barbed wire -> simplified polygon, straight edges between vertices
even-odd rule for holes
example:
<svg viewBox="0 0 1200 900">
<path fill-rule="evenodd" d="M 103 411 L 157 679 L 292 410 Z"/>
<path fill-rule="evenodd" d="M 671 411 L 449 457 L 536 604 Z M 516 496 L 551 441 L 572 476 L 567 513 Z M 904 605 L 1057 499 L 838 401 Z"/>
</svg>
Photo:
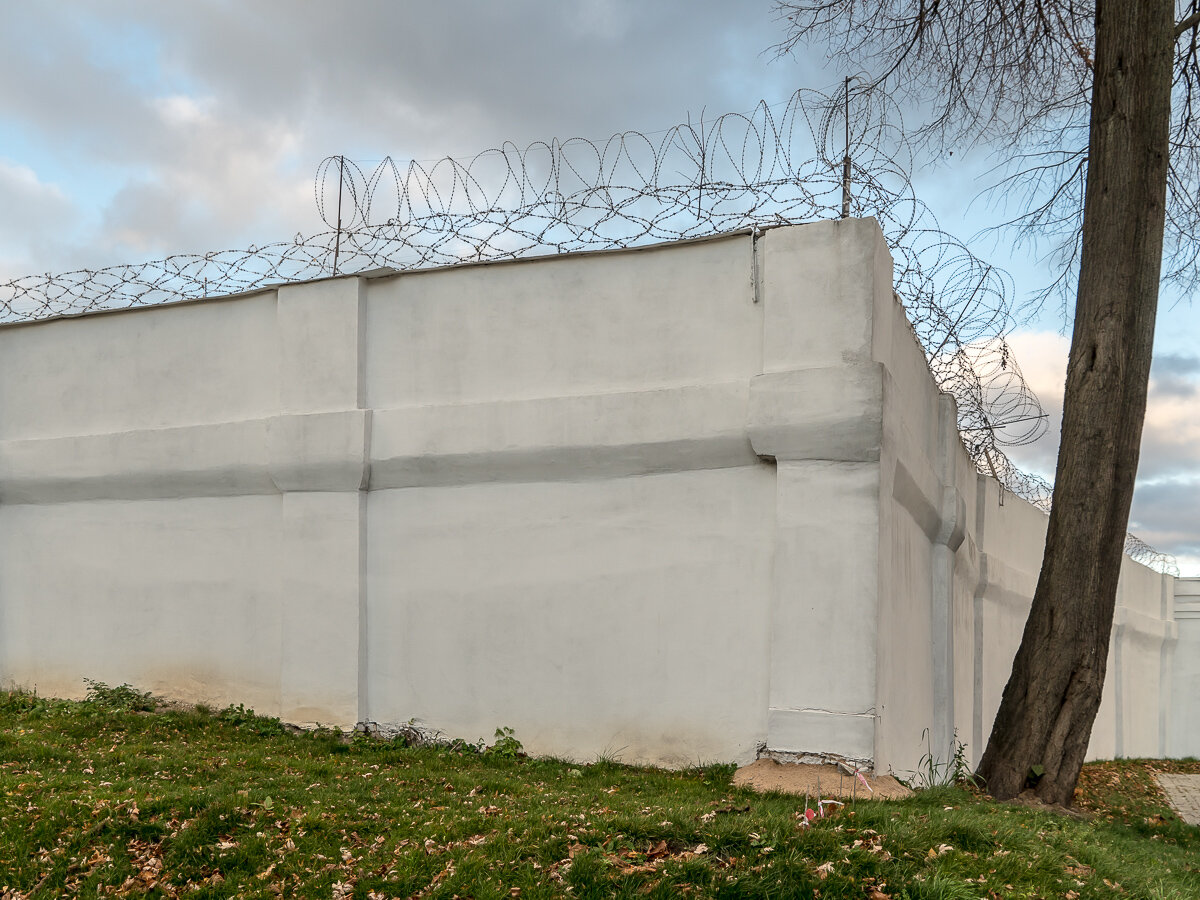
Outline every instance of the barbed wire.
<svg viewBox="0 0 1200 900">
<path fill-rule="evenodd" d="M 964 443 L 975 459 L 978 469 L 984 474 L 990 475 L 1000 483 L 1002 491 L 1007 490 L 1026 500 L 1048 514 L 1052 506 L 1053 485 L 1047 480 L 1037 475 L 1026 472 L 1015 466 L 1007 456 L 995 448 L 979 447 L 975 457 L 969 442 L 968 432 L 963 432 Z M 1135 535 L 1127 532 L 1123 552 L 1135 561 L 1159 573 L 1178 577 L 1180 573 L 1176 559 L 1173 555 L 1159 551 Z"/>
<path fill-rule="evenodd" d="M 316 234 L 239 250 L 174 255 L 150 262 L 19 278 L 0 283 L 0 321 L 23 321 L 100 310 L 226 295 L 277 284 L 385 268 L 397 270 L 636 246 L 850 215 L 877 218 L 896 262 L 894 285 L 939 388 L 955 396 L 963 441 L 979 471 L 995 476 L 1006 489 L 1048 509 L 1050 486 L 1012 466 L 1000 447 L 1028 444 L 1046 431 L 1046 415 L 1022 376 L 1004 336 L 1013 328 L 1011 279 L 943 230 L 914 192 L 907 173 L 914 168 L 900 109 L 887 95 L 849 83 L 836 96 L 802 88 L 777 109 L 762 102 L 752 111 L 687 122 L 651 135 L 628 131 L 600 141 L 579 138 L 503 146 L 466 158 L 400 162 L 387 157 L 368 170 L 341 155 L 321 161 L 314 180 L 314 201 L 326 229 Z"/>
<path fill-rule="evenodd" d="M 1159 551 L 1146 543 L 1131 533 L 1127 533 L 1124 548 L 1124 553 L 1136 561 L 1160 573 L 1178 577 L 1180 573 L 1176 558 L 1172 555 Z"/>
</svg>

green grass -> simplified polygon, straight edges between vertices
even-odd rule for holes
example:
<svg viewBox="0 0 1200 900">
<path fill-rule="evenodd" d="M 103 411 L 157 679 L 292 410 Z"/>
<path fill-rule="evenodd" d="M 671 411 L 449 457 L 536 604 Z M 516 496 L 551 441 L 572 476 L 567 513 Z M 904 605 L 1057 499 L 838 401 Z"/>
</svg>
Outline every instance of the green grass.
<svg viewBox="0 0 1200 900">
<path fill-rule="evenodd" d="M 900 803 L 857 802 L 808 829 L 798 825 L 802 798 L 747 793 L 730 786 L 731 767 L 720 766 L 675 773 L 602 762 L 590 766 L 522 757 L 513 734 L 502 732 L 495 753 L 468 746 L 411 748 L 362 738 L 349 742 L 330 732 L 297 735 L 245 709 L 147 711 L 144 693 L 95 684 L 89 702 L 52 701 L 18 693 L 0 693 L 0 896 L 48 898 L 62 896 L 329 897 L 610 897 L 1033 898 L 1200 898 L 1199 830 L 1180 823 L 1144 781 L 1147 764 L 1121 763 L 1088 769 L 1081 804 L 1095 812 L 1088 820 L 988 802 L 957 788 L 937 788 Z"/>
</svg>

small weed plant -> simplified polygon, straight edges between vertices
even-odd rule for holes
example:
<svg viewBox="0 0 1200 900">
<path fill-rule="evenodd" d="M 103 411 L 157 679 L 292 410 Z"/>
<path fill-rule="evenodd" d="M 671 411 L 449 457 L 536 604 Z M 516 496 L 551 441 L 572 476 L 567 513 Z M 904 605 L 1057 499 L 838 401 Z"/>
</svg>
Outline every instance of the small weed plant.
<svg viewBox="0 0 1200 900">
<path fill-rule="evenodd" d="M 219 711 L 216 715 L 217 720 L 234 727 L 250 731 L 256 734 L 265 736 L 285 733 L 285 728 L 278 718 L 263 716 L 259 715 L 239 702 L 236 706 L 232 704 Z"/>
<path fill-rule="evenodd" d="M 960 741 L 955 730 L 946 758 L 940 758 L 933 753 L 929 729 L 924 729 L 921 737 L 926 743 L 926 750 L 919 760 L 917 770 L 910 779 L 903 783 L 917 790 L 955 785 L 979 789 L 980 784 L 967 759 L 965 744 Z"/>
<path fill-rule="evenodd" d="M 87 688 L 85 702 L 102 709 L 120 712 L 152 712 L 158 704 L 158 700 L 151 692 L 137 690 L 127 683 L 112 687 L 103 682 L 84 678 Z"/>
<path fill-rule="evenodd" d="M 496 729 L 494 736 L 494 743 L 486 749 L 487 753 L 504 758 L 513 759 L 524 756 L 523 746 L 520 740 L 515 737 L 514 730 L 510 727 L 502 727 Z"/>
</svg>

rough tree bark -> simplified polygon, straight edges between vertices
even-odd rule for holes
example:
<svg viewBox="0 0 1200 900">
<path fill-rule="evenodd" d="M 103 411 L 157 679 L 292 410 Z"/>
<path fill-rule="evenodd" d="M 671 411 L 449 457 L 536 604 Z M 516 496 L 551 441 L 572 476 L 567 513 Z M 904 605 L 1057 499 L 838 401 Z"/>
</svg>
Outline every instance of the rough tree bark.
<svg viewBox="0 0 1200 900">
<path fill-rule="evenodd" d="M 1067 377 L 1062 434 L 1043 566 L 1020 646 L 978 773 L 994 797 L 1009 798 L 1023 791 L 1032 772 L 1041 771 L 1034 790 L 1045 802 L 1070 805 L 1101 699 L 1123 547 L 1138 460 L 1146 401 L 1163 246 L 1175 29 L 1173 0 L 1098 0 L 1095 17 L 1095 53 L 1081 265 Z"/>
</svg>

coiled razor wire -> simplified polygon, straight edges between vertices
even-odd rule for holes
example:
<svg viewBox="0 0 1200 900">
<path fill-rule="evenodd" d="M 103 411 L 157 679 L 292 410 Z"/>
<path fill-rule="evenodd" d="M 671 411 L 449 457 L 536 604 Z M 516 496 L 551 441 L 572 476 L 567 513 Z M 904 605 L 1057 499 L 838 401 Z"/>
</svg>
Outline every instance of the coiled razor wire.
<svg viewBox="0 0 1200 900">
<path fill-rule="evenodd" d="M 504 145 L 464 160 L 448 157 L 431 162 L 383 160 L 369 170 L 341 156 L 322 160 L 314 182 L 315 203 L 327 230 L 288 241 L 58 274 L 31 275 L 0 283 L 0 323 L 235 294 L 276 284 L 386 268 L 400 270 L 635 246 L 850 215 L 876 217 L 895 259 L 895 287 L 940 389 L 955 396 L 962 439 L 979 471 L 996 477 L 1006 489 L 1048 510 L 1052 490 L 1045 481 L 1017 470 L 1000 448 L 1033 442 L 1046 431 L 1046 415 L 1022 376 L 1004 336 L 1013 326 L 1010 276 L 976 257 L 963 243 L 940 229 L 932 213 L 915 196 L 907 174 L 914 164 L 898 107 L 880 92 L 858 89 L 835 96 L 802 88 L 779 108 L 761 102 L 753 111 L 686 123 L 652 134 L 626 131 L 602 141 L 582 139 Z M 1126 551 L 1160 571 L 1173 571 L 1175 561 L 1131 537 Z"/>
</svg>

